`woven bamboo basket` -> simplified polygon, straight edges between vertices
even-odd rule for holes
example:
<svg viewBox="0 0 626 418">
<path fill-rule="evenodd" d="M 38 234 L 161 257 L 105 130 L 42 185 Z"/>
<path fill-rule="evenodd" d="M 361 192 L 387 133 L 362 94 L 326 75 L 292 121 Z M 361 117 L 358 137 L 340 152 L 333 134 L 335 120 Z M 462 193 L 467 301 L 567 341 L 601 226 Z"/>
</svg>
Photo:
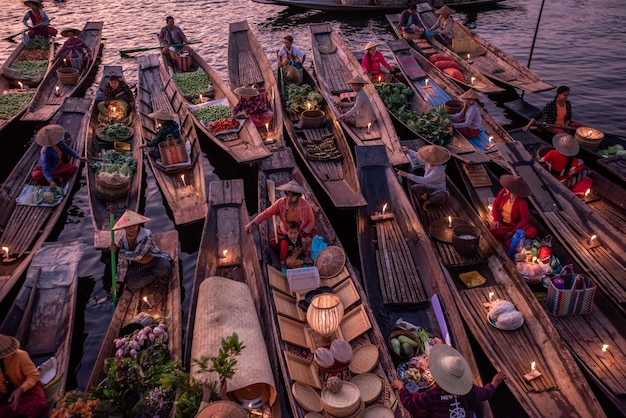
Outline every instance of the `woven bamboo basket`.
<svg viewBox="0 0 626 418">
<path fill-rule="evenodd" d="M 129 193 L 131 185 L 131 177 L 117 176 L 113 177 L 117 180 L 110 182 L 104 181 L 102 177 L 96 176 L 95 187 L 96 194 L 102 199 L 106 201 L 114 201 L 123 198 Z"/>
<path fill-rule="evenodd" d="M 587 148 L 595 149 L 599 147 L 602 142 L 604 138 L 604 134 L 600 131 L 596 129 L 589 127 L 578 127 L 575 133 L 575 137 L 579 144 Z"/>
<path fill-rule="evenodd" d="M 446 101 L 444 105 L 444 109 L 445 109 L 447 114 L 455 114 L 459 112 L 463 109 L 464 103 L 460 100 L 448 100 L 450 101 Z"/>
<path fill-rule="evenodd" d="M 467 256 L 471 256 L 475 254 L 478 249 L 481 235 L 481 231 L 477 228 L 471 225 L 458 225 L 453 228 L 452 244 L 454 248 L 460 255 Z"/>
<path fill-rule="evenodd" d="M 80 74 L 79 70 L 74 68 L 65 67 L 57 69 L 56 73 L 57 77 L 62 84 L 67 85 L 72 85 L 76 84 Z"/>
<path fill-rule="evenodd" d="M 321 110 L 307 110 L 302 112 L 301 116 L 302 118 L 302 128 L 309 129 L 319 128 L 323 124 L 325 117 L 325 112 Z"/>
</svg>

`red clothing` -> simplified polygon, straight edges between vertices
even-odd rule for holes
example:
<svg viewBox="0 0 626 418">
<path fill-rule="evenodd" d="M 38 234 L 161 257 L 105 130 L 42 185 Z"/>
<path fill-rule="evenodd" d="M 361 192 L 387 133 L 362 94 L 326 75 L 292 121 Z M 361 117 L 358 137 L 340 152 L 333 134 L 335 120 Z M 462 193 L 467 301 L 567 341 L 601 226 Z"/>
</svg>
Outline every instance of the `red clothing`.
<svg viewBox="0 0 626 418">
<path fill-rule="evenodd" d="M 381 52 L 377 51 L 373 56 L 367 52 L 364 55 L 362 59 L 362 67 L 365 72 L 373 75 L 377 75 L 381 72 L 380 67 L 383 66 L 390 70 L 392 69 L 391 65 L 386 62 Z"/>
<path fill-rule="evenodd" d="M 302 236 L 298 236 L 296 242 L 293 242 L 285 235 L 280 242 L 280 261 L 285 262 L 288 256 L 290 256 L 296 248 L 303 246 Z"/>
<path fill-rule="evenodd" d="M 555 150 L 551 150 L 540 159 L 540 163 L 546 163 L 548 169 L 557 180 L 564 181 L 572 175 L 584 169 L 584 162 L 576 157 L 572 157 L 572 161 L 569 167 L 566 167 L 568 157 Z"/>
<path fill-rule="evenodd" d="M 9 418 L 20 416 L 25 416 L 28 418 L 36 418 L 42 415 L 46 408 L 46 399 L 43 387 L 39 381 L 40 375 L 30 358 L 27 352 L 18 349 L 15 353 L 1 360 L 4 364 L 4 368 L 7 375 L 15 387 L 20 387 L 23 392 L 20 398 L 17 410 L 13 411 L 8 403 L 8 397 L 0 396 L 0 417 Z M 4 396 L 7 392 L 4 382 L 5 376 L 0 370 L 0 394 Z"/>
<path fill-rule="evenodd" d="M 462 396 L 451 394 L 444 390 L 436 384 L 431 388 L 423 392 L 413 393 L 404 388 L 399 391 L 400 399 L 403 406 L 410 412 L 413 417 L 441 418 L 460 417 L 473 417 L 475 410 L 471 404 L 477 405 L 481 402 L 490 399 L 497 388 L 490 383 L 482 387 L 474 385 L 468 394 Z"/>
<path fill-rule="evenodd" d="M 269 219 L 273 216 L 279 216 L 280 220 L 280 230 L 282 234 L 287 234 L 288 224 L 286 217 L 288 205 L 286 197 L 282 197 L 274 202 L 273 204 L 262 212 L 254 219 L 254 224 L 258 226 L 261 223 Z M 300 198 L 298 202 L 297 209 L 301 220 L 300 227 L 300 232 L 306 235 L 310 235 L 313 231 L 315 220 L 311 205 L 303 198 Z"/>
<path fill-rule="evenodd" d="M 510 195 L 507 189 L 503 188 L 499 192 L 492 205 L 492 216 L 494 222 L 500 222 L 502 226 L 495 228 L 489 228 L 492 234 L 501 241 L 505 241 L 507 235 L 512 231 L 519 229 L 524 229 L 527 239 L 532 239 L 537 235 L 537 231 L 535 227 L 529 223 L 530 215 L 528 205 L 526 199 L 518 196 L 512 204 L 511 213 L 511 224 L 504 223 L 502 216 L 502 210 Z"/>
</svg>

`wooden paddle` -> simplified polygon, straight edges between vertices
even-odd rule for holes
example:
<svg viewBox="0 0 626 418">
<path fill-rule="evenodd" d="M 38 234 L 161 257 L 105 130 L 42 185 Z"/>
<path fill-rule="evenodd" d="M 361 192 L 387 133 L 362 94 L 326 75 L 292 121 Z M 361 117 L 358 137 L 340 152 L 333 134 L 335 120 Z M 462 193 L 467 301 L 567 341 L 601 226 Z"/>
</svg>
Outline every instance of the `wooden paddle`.
<svg viewBox="0 0 626 418">
<path fill-rule="evenodd" d="M 19 32 L 3 39 L 3 40 L 11 42 L 16 42 L 12 39 L 21 34 L 31 29 L 39 27 L 45 24 L 48 24 L 51 20 L 55 19 L 53 18 L 55 17 L 51 18 L 46 21 L 42 22 L 27 29 L 22 30 Z"/>
<path fill-rule="evenodd" d="M 121 50 L 119 51 L 120 53 L 121 58 L 129 58 L 129 54 L 133 53 L 146 51 L 165 48 L 164 47 L 166 46 L 161 45 L 159 46 L 151 47 L 137 48 L 133 49 Z M 181 47 L 185 45 L 193 44 L 202 43 L 202 41 L 189 41 L 189 42 L 181 44 L 174 44 L 169 46 L 177 47 Z"/>
<path fill-rule="evenodd" d="M 270 204 L 274 203 L 276 199 L 275 192 L 275 182 L 272 180 L 267 179 L 266 183 L 267 185 L 268 197 Z M 278 237 L 277 227 L 276 216 L 272 216 L 273 225 L 274 237 L 275 240 L 277 244 L 279 244 Z"/>
</svg>

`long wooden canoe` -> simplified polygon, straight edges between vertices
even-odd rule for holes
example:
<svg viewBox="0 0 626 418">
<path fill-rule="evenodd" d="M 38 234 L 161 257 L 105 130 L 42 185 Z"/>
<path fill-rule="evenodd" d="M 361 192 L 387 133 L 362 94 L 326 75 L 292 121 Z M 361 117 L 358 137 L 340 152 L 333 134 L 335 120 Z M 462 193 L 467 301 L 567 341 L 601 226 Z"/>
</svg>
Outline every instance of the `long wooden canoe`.
<svg viewBox="0 0 626 418">
<path fill-rule="evenodd" d="M 481 379 L 467 335 L 462 323 L 461 317 L 440 266 L 430 245 L 428 238 L 387 159 L 383 146 L 356 147 L 359 179 L 368 203 L 367 207 L 359 208 L 357 218 L 357 232 L 362 271 L 362 277 L 369 301 L 383 335 L 389 335 L 395 328 L 395 321 L 400 318 L 423 328 L 433 335 L 438 335 L 449 344 L 453 344 L 470 364 L 475 384 L 482 386 Z M 486 401 L 483 405 L 483 416 L 492 416 Z M 387 217 L 380 217 L 384 205 Z M 382 219 L 375 220 L 376 214 Z"/>
<path fill-rule="evenodd" d="M 368 77 L 364 73 L 360 64 L 352 54 L 343 40 L 332 28 L 331 24 L 309 24 L 311 35 L 311 45 L 316 76 L 323 96 L 339 117 L 340 113 L 334 104 L 339 102 L 341 93 L 347 93 L 352 91 L 350 87 L 346 82 L 357 75 L 367 81 Z M 400 143 L 384 104 L 372 84 L 368 83 L 364 87 L 373 107 L 376 118 L 368 128 L 357 128 L 341 122 L 342 126 L 356 145 L 385 145 L 390 161 L 394 166 L 407 163 L 407 159 L 400 149 Z"/>
<path fill-rule="evenodd" d="M 271 4 L 332 12 L 376 12 L 406 9 L 407 6 L 405 2 L 391 1 L 373 1 L 365 3 L 359 1 L 351 2 L 347 2 L 340 0 L 252 0 L 255 2 L 265 4 Z M 469 8 L 473 9 L 493 5 L 504 0 L 447 0 L 446 4 L 458 8 Z"/>
<path fill-rule="evenodd" d="M 545 312 L 519 274 L 500 243 L 491 236 L 484 220 L 480 218 L 463 197 L 452 181 L 448 181 L 448 190 L 451 196 L 447 203 L 440 207 L 430 206 L 425 212 L 411 191 L 411 199 L 421 222 L 430 232 L 432 245 L 438 258 L 446 268 L 448 283 L 463 319 L 487 357 L 494 367 L 505 372 L 508 377 L 506 385 L 529 416 L 555 417 L 570 416 L 604 416 L 604 412 Z M 461 256 L 448 241 L 436 239 L 433 235 L 440 226 L 442 220 L 445 228 L 448 216 L 453 216 L 454 224 L 464 222 L 479 228 L 481 234 L 479 250 L 472 256 Z M 524 316 L 524 323 L 520 328 L 507 331 L 499 329 L 489 323 L 487 316 L 488 310 L 483 304 L 489 302 L 489 295 L 492 291 L 495 299 L 511 301 Z M 486 279 L 485 283 L 476 287 L 468 288 L 462 284 L 459 274 L 477 272 Z M 534 361 L 542 376 L 529 382 L 523 376 L 530 371 L 530 363 Z"/>
<path fill-rule="evenodd" d="M 471 55 L 469 60 L 472 66 L 486 76 L 500 84 L 530 92 L 539 92 L 549 90 L 556 86 L 542 80 L 537 74 L 488 41 L 470 30 L 457 21 L 454 21 L 453 32 L 453 51 L 461 58 L 467 60 L 467 54 Z M 417 3 L 417 10 L 424 25 L 429 28 L 434 25 L 438 17 L 427 2 Z M 434 37 L 429 37 L 429 41 L 437 50 L 442 51 L 447 48 Z"/>
<path fill-rule="evenodd" d="M 133 319 L 140 313 L 145 313 L 166 324 L 169 337 L 167 344 L 170 352 L 171 360 L 182 360 L 182 334 L 181 285 L 179 272 L 178 251 L 179 244 L 177 231 L 172 230 L 153 235 L 153 240 L 160 249 L 168 253 L 174 261 L 174 266 L 171 281 L 167 285 L 154 286 L 150 285 L 143 289 L 133 292 L 124 290 L 118 302 L 94 365 L 86 388 L 97 386 L 106 378 L 104 368 L 106 359 L 114 356 L 116 351 L 114 339 L 119 338 L 118 333 L 125 326 L 131 323 Z M 142 297 L 146 297 L 153 307 L 148 309 Z"/>
<path fill-rule="evenodd" d="M 459 65 L 463 78 L 462 80 L 454 77 L 437 68 L 442 74 L 466 89 L 473 89 L 488 94 L 500 93 L 505 91 L 505 89 L 496 85 L 489 79 L 465 60 L 453 53 L 448 48 L 441 49 L 435 49 L 435 53 L 448 55 L 451 59 Z M 400 14 L 388 14 L 386 17 L 397 37 L 403 40 L 403 37 L 397 25 L 400 18 Z M 416 41 L 407 41 L 410 46 L 416 48 Z"/>
<path fill-rule="evenodd" d="M 76 83 L 72 85 L 65 85 L 59 81 L 57 74 L 57 70 L 65 66 L 64 59 L 67 55 L 57 57 L 51 68 L 50 68 L 26 112 L 21 118 L 22 121 L 40 122 L 44 122 L 49 120 L 59 108 L 65 98 L 73 95 L 81 88 L 97 62 L 100 51 L 103 22 L 87 22 L 78 38 L 82 39 L 92 52 L 92 56 L 89 62 L 82 70 Z"/>
<path fill-rule="evenodd" d="M 0 246 L 9 248 L 10 255 L 17 259 L 11 264 L 0 263 L 0 302 L 6 296 L 26 269 L 36 251 L 47 238 L 70 200 L 74 186 L 80 174 L 80 169 L 68 179 L 65 186 L 66 193 L 60 203 L 54 207 L 46 206 L 27 206 L 17 205 L 16 200 L 26 185 L 35 185 L 30 175 L 39 160 L 41 148 L 38 144 L 32 143 L 0 188 Z M 84 149 L 85 139 L 88 133 L 89 117 L 91 113 L 92 100 L 76 98 L 66 98 L 51 123 L 61 124 L 71 136 L 71 140 L 68 144 L 81 156 Z M 79 160 L 72 163 L 80 164 Z"/>
<path fill-rule="evenodd" d="M 69 363 L 74 323 L 78 282 L 78 266 L 85 248 L 80 240 L 66 242 L 44 243 L 37 251 L 28 270 L 26 281 L 14 301 L 0 328 L 0 333 L 17 337 L 20 343 L 20 348 L 28 352 L 35 365 L 40 366 L 51 358 L 56 359 L 56 374 L 45 386 L 48 397 L 48 404 L 52 405 L 63 396 L 69 372 Z"/>
<path fill-rule="evenodd" d="M 25 51 L 27 51 L 26 45 L 20 42 L 0 68 L 0 94 L 15 93 L 21 91 L 18 82 L 21 82 L 24 86 L 29 88 L 23 92 L 32 94 L 31 99 L 20 109 L 15 113 L 5 118 L 0 117 L 0 132 L 2 132 L 3 128 L 13 121 L 18 119 L 31 102 L 40 85 L 50 68 L 54 58 L 54 42 L 50 42 L 47 59 L 48 64 L 44 73 L 34 77 L 21 77 L 17 74 L 11 68 L 13 64 L 19 62 Z"/>
<path fill-rule="evenodd" d="M 201 120 L 191 110 L 190 114 L 197 128 L 221 148 L 227 152 L 239 163 L 249 163 L 257 161 L 270 155 L 270 151 L 265 146 L 260 134 L 250 119 L 246 120 L 240 132 L 219 135 L 213 134 Z M 211 100 L 227 99 L 227 106 L 235 107 L 238 101 L 238 97 L 234 94 L 213 68 L 194 50 L 191 50 L 191 54 L 192 62 L 191 71 L 198 71 L 206 74 L 213 89 L 213 96 Z M 178 72 L 178 68 L 171 65 L 170 61 L 162 56 L 163 65 L 166 65 L 170 74 Z M 187 106 L 193 105 L 180 93 Z"/>
<path fill-rule="evenodd" d="M 156 121 L 148 115 L 157 110 L 164 110 L 175 115 L 181 129 L 181 137 L 191 143 L 191 165 L 175 171 L 167 170 L 152 157 L 147 157 L 156 180 L 172 213 L 175 224 L 180 225 L 191 223 L 205 218 L 208 206 L 203 165 L 203 155 L 190 113 L 178 89 L 160 62 L 158 53 L 136 58 L 139 70 L 137 101 L 137 108 L 141 124 L 141 135 L 146 142 L 151 140 L 155 137 L 157 130 Z"/>
<path fill-rule="evenodd" d="M 283 94 L 282 101 L 286 116 L 284 120 L 287 131 L 293 145 L 307 169 L 313 176 L 329 197 L 335 206 L 339 208 L 352 208 L 365 205 L 366 203 L 360 191 L 353 158 L 345 136 L 335 116 L 328 103 L 324 103 L 320 109 L 325 112 L 325 118 L 323 124 L 318 128 L 300 128 L 295 125 L 302 121 L 301 114 L 289 114 L 286 108 L 287 96 Z M 334 141 L 334 148 L 340 156 L 326 159 L 316 156 L 314 148 L 310 154 L 308 148 L 327 140 L 330 136 Z M 316 82 L 305 68 L 303 74 L 303 82 L 311 86 L 313 90 L 317 90 Z M 280 70 L 277 78 L 282 86 Z"/>
<path fill-rule="evenodd" d="M 275 353 L 269 325 L 264 323 L 261 312 L 267 302 L 265 290 L 257 287 L 257 283 L 263 280 L 253 235 L 245 232 L 244 227 L 249 217 L 244 198 L 244 190 L 243 179 L 222 181 L 214 181 L 209 184 L 210 204 L 202 235 L 191 293 L 185 345 L 185 366 L 192 367 L 192 358 L 201 358 L 191 353 L 200 349 L 191 347 L 202 346 L 206 336 L 197 328 L 198 318 L 207 309 L 198 301 L 201 285 L 216 278 L 225 278 L 247 285 L 252 295 L 254 309 L 258 314 L 265 338 L 266 348 L 269 353 Z M 280 402 L 276 402 L 271 416 L 280 416 Z M 274 381 L 279 383 L 280 377 L 276 367 Z M 252 341 L 242 341 L 247 347 L 251 347 Z M 206 331 L 206 326 L 211 327 L 220 325 L 201 325 Z M 236 312 L 229 312 L 228 315 L 236 315 Z M 205 284 L 209 290 L 212 284 Z M 211 353 L 202 353 L 206 355 L 216 355 Z M 247 355 L 244 350 L 241 357 Z"/>
<path fill-rule="evenodd" d="M 143 174 L 143 150 L 139 147 L 143 144 L 141 126 L 138 115 L 135 109 L 130 109 L 130 126 L 133 131 L 133 136 L 127 141 L 131 149 L 130 153 L 137 163 L 137 170 L 132 176 L 130 190 L 125 197 L 112 201 L 105 200 L 97 194 L 95 172 L 90 166 L 87 171 L 87 180 L 90 208 L 94 233 L 94 247 L 98 249 L 107 249 L 111 241 L 110 230 L 110 211 L 112 207 L 115 215 L 118 219 L 126 209 L 138 212 L 140 203 Z M 87 137 L 86 152 L 86 157 L 90 163 L 97 159 L 101 152 L 112 147 L 112 143 L 107 143 L 99 139 L 96 132 L 100 125 L 98 119 L 99 111 L 95 105 L 91 117 L 92 133 Z M 116 75 L 123 79 L 123 70 L 121 66 L 104 66 L 103 75 L 99 87 L 103 88 L 108 83 L 110 75 Z"/>
<path fill-rule="evenodd" d="M 297 381 L 320 389 L 324 375 L 314 366 L 312 353 L 305 342 L 306 337 L 305 313 L 297 307 L 295 295 L 291 294 L 286 278 L 281 272 L 278 254 L 269 247 L 269 240 L 273 235 L 273 224 L 271 220 L 259 226 L 263 279 L 257 283 L 258 287 L 267 293 L 269 302 L 264 308 L 263 313 L 266 323 L 271 324 L 277 355 L 291 409 L 291 416 L 301 418 L 307 413 L 296 401 L 291 390 L 293 384 Z M 349 260 L 346 260 L 345 267 L 337 276 L 322 280 L 322 284 L 334 287 L 336 293 L 343 294 L 346 311 L 342 325 L 347 323 L 345 318 L 353 318 L 358 326 L 344 328 L 344 338 L 352 341 L 353 347 L 369 343 L 373 344 L 379 349 L 379 362 L 373 372 L 383 379 L 384 404 L 391 407 L 397 395 L 390 389 L 389 382 L 396 377 L 396 372 L 383 337 L 370 307 L 364 291 Z M 296 166 L 290 149 L 286 148 L 274 152 L 271 157 L 259 163 L 259 211 L 269 207 L 275 187 L 294 179 L 306 190 L 305 197 L 313 207 L 316 221 L 315 228 L 329 245 L 341 245 L 328 219 L 303 176 Z M 408 412 L 398 404 L 395 417 L 409 417 Z"/>
<path fill-rule="evenodd" d="M 626 360 L 626 342 L 624 332 L 626 328 L 626 319 L 610 302 L 605 292 L 597 288 L 590 314 L 570 316 L 548 316 L 576 360 L 583 373 L 593 381 L 622 414 L 626 414 L 626 368 L 622 367 Z M 495 172 L 503 173 L 502 168 L 487 163 L 482 185 L 474 185 L 475 176 L 468 176 L 465 168 L 461 171 L 463 182 L 473 207 L 480 213 L 482 219 L 487 219 L 488 209 L 487 205 L 496 195 L 500 187 Z M 572 258 L 558 241 L 552 241 L 552 252 L 563 264 L 573 262 Z M 605 359 L 598 357 L 602 344 L 608 344 L 611 350 Z M 540 229 L 540 237 L 548 233 L 538 219 L 534 217 L 531 222 Z M 574 271 L 578 272 L 581 268 L 574 262 Z"/>
<path fill-rule="evenodd" d="M 263 90 L 273 113 L 273 121 L 269 126 L 258 128 L 266 147 L 271 151 L 285 146 L 283 130 L 283 110 L 279 102 L 280 94 L 274 74 L 268 59 L 261 45 L 249 26 L 247 20 L 229 24 L 228 57 L 229 84 L 232 90 L 242 86 L 256 86 L 259 90 Z"/>
</svg>

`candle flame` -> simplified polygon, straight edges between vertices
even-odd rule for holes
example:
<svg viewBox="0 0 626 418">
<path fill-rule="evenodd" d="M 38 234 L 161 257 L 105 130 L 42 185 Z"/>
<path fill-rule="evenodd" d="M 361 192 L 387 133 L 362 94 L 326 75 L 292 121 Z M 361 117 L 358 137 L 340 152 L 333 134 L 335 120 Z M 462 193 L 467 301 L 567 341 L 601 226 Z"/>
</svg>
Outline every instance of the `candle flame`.
<svg viewBox="0 0 626 418">
<path fill-rule="evenodd" d="M 596 235 L 592 235 L 589 240 L 589 244 L 592 244 L 593 242 L 597 237 Z"/>
<path fill-rule="evenodd" d="M 451 223 L 452 223 L 452 219 L 451 216 L 448 216 L 448 222 Z"/>
<path fill-rule="evenodd" d="M 491 144 L 493 140 L 493 136 L 489 136 L 488 140 L 489 142 L 489 144 Z"/>
<path fill-rule="evenodd" d="M 146 295 L 145 297 L 144 295 L 143 300 L 144 302 L 149 303 Z"/>
<path fill-rule="evenodd" d="M 310 110 L 311 108 L 311 103 L 309 102 L 307 102 L 307 110 Z"/>
<path fill-rule="evenodd" d="M 18 80 L 18 85 L 20 89 L 23 89 L 23 83 L 19 81 Z"/>
<path fill-rule="evenodd" d="M 476 78 L 475 77 L 471 77 L 471 84 L 473 85 Z"/>
<path fill-rule="evenodd" d="M 56 91 L 59 92 L 60 87 L 57 85 L 56 87 Z"/>
<path fill-rule="evenodd" d="M 467 54 L 467 59 L 469 60 L 471 56 L 470 54 Z"/>
<path fill-rule="evenodd" d="M 591 137 L 592 133 L 592 130 L 589 130 L 588 132 L 588 136 Z"/>
<path fill-rule="evenodd" d="M 186 185 L 185 179 L 185 175 L 183 174 L 181 174 L 180 177 L 181 180 L 184 185 Z"/>
<path fill-rule="evenodd" d="M 534 360 L 531 364 L 531 370 L 533 373 L 536 369 L 536 364 Z"/>
<path fill-rule="evenodd" d="M 270 133 L 269 132 L 269 123 L 267 123 L 265 124 L 266 130 L 266 132 Z"/>
<path fill-rule="evenodd" d="M 116 106 L 113 106 L 112 109 L 112 113 L 115 113 L 116 111 Z"/>
<path fill-rule="evenodd" d="M 223 254 L 222 252 L 223 257 L 227 257 L 226 256 L 228 252 L 228 250 L 223 250 Z"/>
<path fill-rule="evenodd" d="M 494 295 L 494 292 L 489 292 L 489 301 L 491 302 Z"/>
<path fill-rule="evenodd" d="M 590 193 L 590 189 L 587 189 L 584 195 L 585 199 L 586 198 L 588 197 Z"/>
<path fill-rule="evenodd" d="M 425 80 L 425 86 L 428 86 L 429 82 L 429 80 L 427 77 Z"/>
<path fill-rule="evenodd" d="M 7 258 L 9 257 L 9 247 L 2 247 L 2 252 L 3 250 Z"/>
<path fill-rule="evenodd" d="M 388 206 L 388 205 L 389 204 L 385 203 L 382 208 L 382 214 L 384 215 Z"/>
<path fill-rule="evenodd" d="M 379 76 L 378 78 L 378 82 L 381 83 L 382 81 L 382 76 Z"/>
<path fill-rule="evenodd" d="M 490 213 L 492 211 L 493 207 L 493 205 L 492 204 L 488 204 L 487 207 Z"/>
<path fill-rule="evenodd" d="M 534 257 L 533 255 L 532 260 L 533 263 L 537 261 L 537 257 L 535 255 Z"/>
<path fill-rule="evenodd" d="M 607 350 L 609 346 L 608 344 L 603 344 L 602 348 L 602 352 L 605 353 Z"/>
<path fill-rule="evenodd" d="M 199 94 L 199 100 L 202 101 L 202 94 Z"/>
</svg>

